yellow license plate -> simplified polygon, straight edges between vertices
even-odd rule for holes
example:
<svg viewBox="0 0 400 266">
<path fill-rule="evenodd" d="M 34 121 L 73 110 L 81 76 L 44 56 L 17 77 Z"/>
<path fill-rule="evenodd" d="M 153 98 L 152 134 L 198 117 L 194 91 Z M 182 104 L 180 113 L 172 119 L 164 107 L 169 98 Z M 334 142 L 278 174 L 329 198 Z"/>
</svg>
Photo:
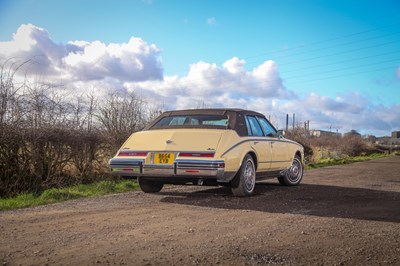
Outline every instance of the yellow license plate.
<svg viewBox="0 0 400 266">
<path fill-rule="evenodd" d="M 155 153 L 154 158 L 154 163 L 157 164 L 173 164 L 174 160 L 174 153 Z"/>
</svg>

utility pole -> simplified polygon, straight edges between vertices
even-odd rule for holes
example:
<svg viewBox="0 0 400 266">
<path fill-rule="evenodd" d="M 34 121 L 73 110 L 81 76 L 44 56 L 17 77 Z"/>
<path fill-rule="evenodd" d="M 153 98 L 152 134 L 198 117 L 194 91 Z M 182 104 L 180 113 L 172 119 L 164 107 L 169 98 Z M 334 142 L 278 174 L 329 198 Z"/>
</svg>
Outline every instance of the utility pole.
<svg viewBox="0 0 400 266">
<path fill-rule="evenodd" d="M 286 114 L 286 131 L 288 131 L 289 118 L 289 114 Z"/>
<path fill-rule="evenodd" d="M 295 128 L 295 113 L 293 113 L 293 131 Z"/>
</svg>

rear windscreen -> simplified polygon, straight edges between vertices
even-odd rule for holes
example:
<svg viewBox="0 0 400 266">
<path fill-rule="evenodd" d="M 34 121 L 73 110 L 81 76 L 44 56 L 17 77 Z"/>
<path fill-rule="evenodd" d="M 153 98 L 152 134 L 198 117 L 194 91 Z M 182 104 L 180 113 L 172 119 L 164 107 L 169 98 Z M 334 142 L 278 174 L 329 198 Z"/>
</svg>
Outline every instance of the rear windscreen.
<svg viewBox="0 0 400 266">
<path fill-rule="evenodd" d="M 178 115 L 174 116 L 164 117 L 154 125 L 151 127 L 152 129 L 161 128 L 167 128 L 172 127 L 170 128 L 182 127 L 189 128 L 191 127 L 196 128 L 200 127 L 215 128 L 227 128 L 228 122 L 228 117 L 225 115 Z"/>
</svg>

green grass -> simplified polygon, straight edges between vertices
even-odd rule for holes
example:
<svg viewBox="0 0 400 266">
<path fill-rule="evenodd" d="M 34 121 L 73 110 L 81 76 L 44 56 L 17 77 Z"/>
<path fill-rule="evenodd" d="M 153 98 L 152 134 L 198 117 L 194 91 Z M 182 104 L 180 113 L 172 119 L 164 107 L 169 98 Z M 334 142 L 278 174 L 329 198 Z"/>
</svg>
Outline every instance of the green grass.
<svg viewBox="0 0 400 266">
<path fill-rule="evenodd" d="M 322 159 L 320 160 L 316 163 L 308 163 L 306 167 L 307 170 L 324 167 L 337 165 L 346 164 L 365 161 L 382 158 L 390 156 L 390 155 L 382 153 L 373 153 L 373 154 L 365 156 L 345 157 L 346 158 L 336 159 L 332 158 Z"/>
<path fill-rule="evenodd" d="M 45 190 L 41 195 L 27 194 L 21 194 L 15 197 L 11 198 L 0 199 L 0 210 L 9 210 L 22 208 L 42 205 L 64 201 L 73 199 L 103 195 L 113 193 L 118 193 L 132 191 L 139 189 L 137 183 L 132 180 L 114 181 L 105 180 L 107 181 L 101 181 L 91 184 L 83 185 L 83 184 L 70 187 L 56 189 L 56 188 Z"/>
</svg>

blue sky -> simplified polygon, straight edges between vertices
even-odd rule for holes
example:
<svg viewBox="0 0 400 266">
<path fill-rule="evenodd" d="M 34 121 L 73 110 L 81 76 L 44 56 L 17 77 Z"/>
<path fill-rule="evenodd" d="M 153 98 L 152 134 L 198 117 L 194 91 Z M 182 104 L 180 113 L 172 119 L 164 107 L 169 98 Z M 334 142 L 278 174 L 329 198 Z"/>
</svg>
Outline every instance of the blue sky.
<svg viewBox="0 0 400 266">
<path fill-rule="evenodd" d="M 0 60 L 11 57 L 33 56 L 42 53 L 58 68 L 42 69 L 41 75 L 49 74 L 49 78 L 55 78 L 76 87 L 94 86 L 100 90 L 112 86 L 128 90 L 135 90 L 145 97 L 159 100 L 166 109 L 199 107 L 241 107 L 253 109 L 275 117 L 276 123 L 281 125 L 286 113 L 296 113 L 300 121 L 310 120 L 311 128 L 326 129 L 333 128 L 343 132 L 354 129 L 366 134 L 386 135 L 400 127 L 400 2 L 396 0 L 371 1 L 345 0 L 328 1 L 272 0 L 259 1 L 195 0 L 96 1 L 0 0 Z M 39 44 L 23 48 L 19 53 L 14 47 L 27 38 L 32 38 Z M 13 38 L 22 25 L 28 25 L 19 32 L 31 37 Z M 96 60 L 90 60 L 89 46 L 95 51 Z M 139 43 L 141 48 L 136 50 L 122 47 L 133 47 Z M 93 72 L 83 76 L 82 69 Z M 128 65 L 135 60 L 141 66 Z M 119 44 L 117 48 L 111 48 L 109 44 Z M 110 51 L 114 49 L 121 49 L 116 53 Z M 51 49 L 58 52 L 48 54 Z M 117 61 L 109 61 L 117 56 Z"/>
</svg>

